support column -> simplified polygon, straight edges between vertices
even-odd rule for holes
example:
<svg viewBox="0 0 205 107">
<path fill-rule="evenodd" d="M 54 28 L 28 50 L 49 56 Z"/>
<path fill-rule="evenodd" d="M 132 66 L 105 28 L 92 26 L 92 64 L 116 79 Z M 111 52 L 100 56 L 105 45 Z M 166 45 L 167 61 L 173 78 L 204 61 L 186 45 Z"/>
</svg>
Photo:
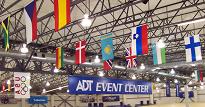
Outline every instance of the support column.
<svg viewBox="0 0 205 107">
<path fill-rule="evenodd" d="M 49 96 L 51 97 L 51 101 L 50 104 L 51 102 L 51 107 L 54 107 L 55 106 L 55 102 L 54 95 Z"/>
<path fill-rule="evenodd" d="M 184 88 L 185 100 L 186 107 L 189 107 L 188 103 L 189 101 L 189 96 L 188 89 L 188 85 L 185 85 Z"/>
<path fill-rule="evenodd" d="M 194 96 L 195 102 L 198 102 L 198 93 L 197 89 L 195 90 L 194 91 Z"/>
<path fill-rule="evenodd" d="M 150 97 L 150 103 L 153 104 L 154 104 L 154 94 L 153 93 L 149 95 Z"/>
<path fill-rule="evenodd" d="M 21 101 L 21 107 L 26 107 L 26 99 L 22 98 Z"/>
<path fill-rule="evenodd" d="M 122 96 L 123 98 L 123 102 L 122 100 L 123 104 L 126 104 L 126 95 L 124 93 Z"/>
</svg>

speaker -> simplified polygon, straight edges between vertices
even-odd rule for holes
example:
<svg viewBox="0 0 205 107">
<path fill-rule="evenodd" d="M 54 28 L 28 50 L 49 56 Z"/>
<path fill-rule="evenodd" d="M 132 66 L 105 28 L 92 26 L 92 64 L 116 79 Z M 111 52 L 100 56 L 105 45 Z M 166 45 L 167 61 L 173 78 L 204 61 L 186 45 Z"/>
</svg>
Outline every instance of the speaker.
<svg viewBox="0 0 205 107">
<path fill-rule="evenodd" d="M 143 0 L 141 1 L 145 4 L 147 4 L 149 0 Z"/>
</svg>

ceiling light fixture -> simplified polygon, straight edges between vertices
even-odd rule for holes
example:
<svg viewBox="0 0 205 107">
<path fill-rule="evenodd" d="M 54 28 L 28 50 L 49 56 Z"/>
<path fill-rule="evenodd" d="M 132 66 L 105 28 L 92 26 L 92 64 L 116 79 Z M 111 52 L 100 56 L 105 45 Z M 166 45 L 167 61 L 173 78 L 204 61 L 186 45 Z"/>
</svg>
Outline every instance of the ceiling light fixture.
<svg viewBox="0 0 205 107">
<path fill-rule="evenodd" d="M 200 19 L 191 21 L 183 22 L 176 25 L 181 26 L 182 26 L 190 24 L 197 23 L 205 21 L 205 18 L 202 18 L 204 19 Z"/>
<path fill-rule="evenodd" d="M 58 73 L 59 71 L 55 66 L 54 71 L 54 73 Z"/>
<path fill-rule="evenodd" d="M 23 54 L 28 53 L 29 50 L 28 49 L 26 46 L 26 44 L 23 44 L 22 48 L 20 49 L 21 53 L 25 53 Z"/>
<path fill-rule="evenodd" d="M 174 75 L 175 74 L 175 70 L 173 69 L 171 69 L 170 74 Z"/>
<path fill-rule="evenodd" d="M 47 80 L 46 85 L 47 87 L 51 85 L 50 84 Z"/>
<path fill-rule="evenodd" d="M 194 71 L 191 75 L 191 77 L 195 77 L 195 74 Z"/>
<path fill-rule="evenodd" d="M 42 93 L 46 93 L 46 89 L 44 88 L 42 92 Z"/>
<path fill-rule="evenodd" d="M 86 14 L 85 13 L 84 18 L 81 23 L 81 24 L 83 27 L 87 27 L 91 26 L 92 22 L 89 18 L 89 16 L 90 15 Z"/>
<path fill-rule="evenodd" d="M 103 77 L 104 76 L 104 72 L 102 71 L 98 71 L 98 75 L 101 77 Z"/>
<path fill-rule="evenodd" d="M 133 73 L 132 78 L 134 81 L 136 78 L 136 77 Z"/>
<path fill-rule="evenodd" d="M 158 82 L 160 82 L 160 80 L 158 76 L 156 80 Z"/>
<path fill-rule="evenodd" d="M 96 55 L 96 57 L 94 61 L 96 63 L 100 63 L 100 60 L 98 55 Z"/>
<path fill-rule="evenodd" d="M 174 83 L 178 83 L 178 80 L 176 79 L 175 78 Z"/>
<path fill-rule="evenodd" d="M 144 70 L 145 69 L 145 65 L 142 63 L 140 67 L 141 70 Z"/>
<path fill-rule="evenodd" d="M 11 81 L 9 80 L 7 80 L 7 84 L 10 85 L 11 83 Z"/>
<path fill-rule="evenodd" d="M 163 40 L 159 40 L 159 42 L 157 42 L 157 47 L 160 48 L 164 48 L 165 46 L 165 44 Z"/>
</svg>

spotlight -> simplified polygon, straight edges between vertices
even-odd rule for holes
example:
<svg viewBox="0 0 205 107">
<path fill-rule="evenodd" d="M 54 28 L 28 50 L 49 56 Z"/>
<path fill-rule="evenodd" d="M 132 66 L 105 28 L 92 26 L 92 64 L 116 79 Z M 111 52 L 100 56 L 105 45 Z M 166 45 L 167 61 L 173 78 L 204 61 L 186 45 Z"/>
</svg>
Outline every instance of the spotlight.
<svg viewBox="0 0 205 107">
<path fill-rule="evenodd" d="M 195 77 L 195 74 L 194 71 L 191 75 L 191 77 Z"/>
<path fill-rule="evenodd" d="M 30 85 L 27 87 L 30 89 L 32 89 L 32 86 Z"/>
<path fill-rule="evenodd" d="M 51 85 L 50 84 L 47 80 L 46 85 L 47 87 Z"/>
<path fill-rule="evenodd" d="M 100 60 L 98 55 L 96 55 L 96 57 L 94 61 L 96 63 L 100 63 Z"/>
<path fill-rule="evenodd" d="M 42 93 L 46 93 L 46 89 L 44 88 L 42 92 Z"/>
<path fill-rule="evenodd" d="M 23 44 L 23 47 L 20 49 L 21 53 L 25 53 L 23 54 L 28 53 L 28 47 L 27 49 L 26 44 Z"/>
<path fill-rule="evenodd" d="M 187 84 L 191 85 L 192 83 L 192 81 L 191 81 Z"/>
<path fill-rule="evenodd" d="M 86 14 L 85 13 L 84 18 L 81 23 L 81 24 L 83 27 L 87 27 L 91 26 L 92 23 L 88 16 L 88 14 Z"/>
<path fill-rule="evenodd" d="M 62 87 L 59 87 L 58 90 L 62 90 Z"/>
<path fill-rule="evenodd" d="M 205 84 L 202 82 L 200 82 L 201 86 L 203 86 Z"/>
<path fill-rule="evenodd" d="M 163 87 L 166 87 L 166 84 L 164 84 Z"/>
<path fill-rule="evenodd" d="M 69 89 L 67 89 L 67 93 L 69 93 Z"/>
<path fill-rule="evenodd" d="M 58 73 L 59 71 L 55 66 L 54 71 L 54 73 Z"/>
<path fill-rule="evenodd" d="M 156 80 L 158 82 L 160 82 L 160 80 L 158 76 Z"/>
<path fill-rule="evenodd" d="M 103 77 L 104 76 L 104 72 L 102 71 L 98 71 L 98 75 L 101 77 Z"/>
<path fill-rule="evenodd" d="M 141 70 L 144 70 L 145 68 L 144 64 L 142 63 L 140 67 Z"/>
<path fill-rule="evenodd" d="M 178 83 L 178 80 L 176 79 L 175 78 L 174 83 Z"/>
<path fill-rule="evenodd" d="M 173 69 L 171 69 L 170 74 L 174 75 L 175 74 L 175 70 Z"/>
<path fill-rule="evenodd" d="M 132 78 L 134 81 L 136 78 L 136 77 L 133 73 Z"/>
</svg>

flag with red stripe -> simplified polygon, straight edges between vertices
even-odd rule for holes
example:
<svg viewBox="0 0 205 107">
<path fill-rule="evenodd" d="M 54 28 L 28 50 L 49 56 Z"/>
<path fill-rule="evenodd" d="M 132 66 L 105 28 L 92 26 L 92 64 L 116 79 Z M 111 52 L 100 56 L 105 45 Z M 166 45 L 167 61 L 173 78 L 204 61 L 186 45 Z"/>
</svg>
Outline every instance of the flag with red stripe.
<svg viewBox="0 0 205 107">
<path fill-rule="evenodd" d="M 136 55 L 133 55 L 131 46 L 130 48 L 126 48 L 126 57 L 127 67 L 129 68 L 136 67 L 137 66 Z"/>
<path fill-rule="evenodd" d="M 70 0 L 54 0 L 54 10 L 55 26 L 55 31 L 57 31 L 61 29 L 65 26 L 70 23 L 71 19 L 70 14 Z"/>
<path fill-rule="evenodd" d="M 75 58 L 75 64 L 80 64 L 85 62 L 86 60 L 86 48 L 85 50 L 86 45 L 86 41 L 84 40 L 77 42 L 76 45 Z"/>
<path fill-rule="evenodd" d="M 36 4 L 36 0 L 32 0 L 31 4 L 30 2 L 26 7 L 25 5 L 24 12 L 25 16 L 26 30 L 26 36 L 27 44 L 28 44 L 37 39 L 37 19 Z"/>
<path fill-rule="evenodd" d="M 103 67 L 105 71 L 111 70 L 112 68 L 112 60 L 107 60 L 103 62 Z"/>
</svg>

